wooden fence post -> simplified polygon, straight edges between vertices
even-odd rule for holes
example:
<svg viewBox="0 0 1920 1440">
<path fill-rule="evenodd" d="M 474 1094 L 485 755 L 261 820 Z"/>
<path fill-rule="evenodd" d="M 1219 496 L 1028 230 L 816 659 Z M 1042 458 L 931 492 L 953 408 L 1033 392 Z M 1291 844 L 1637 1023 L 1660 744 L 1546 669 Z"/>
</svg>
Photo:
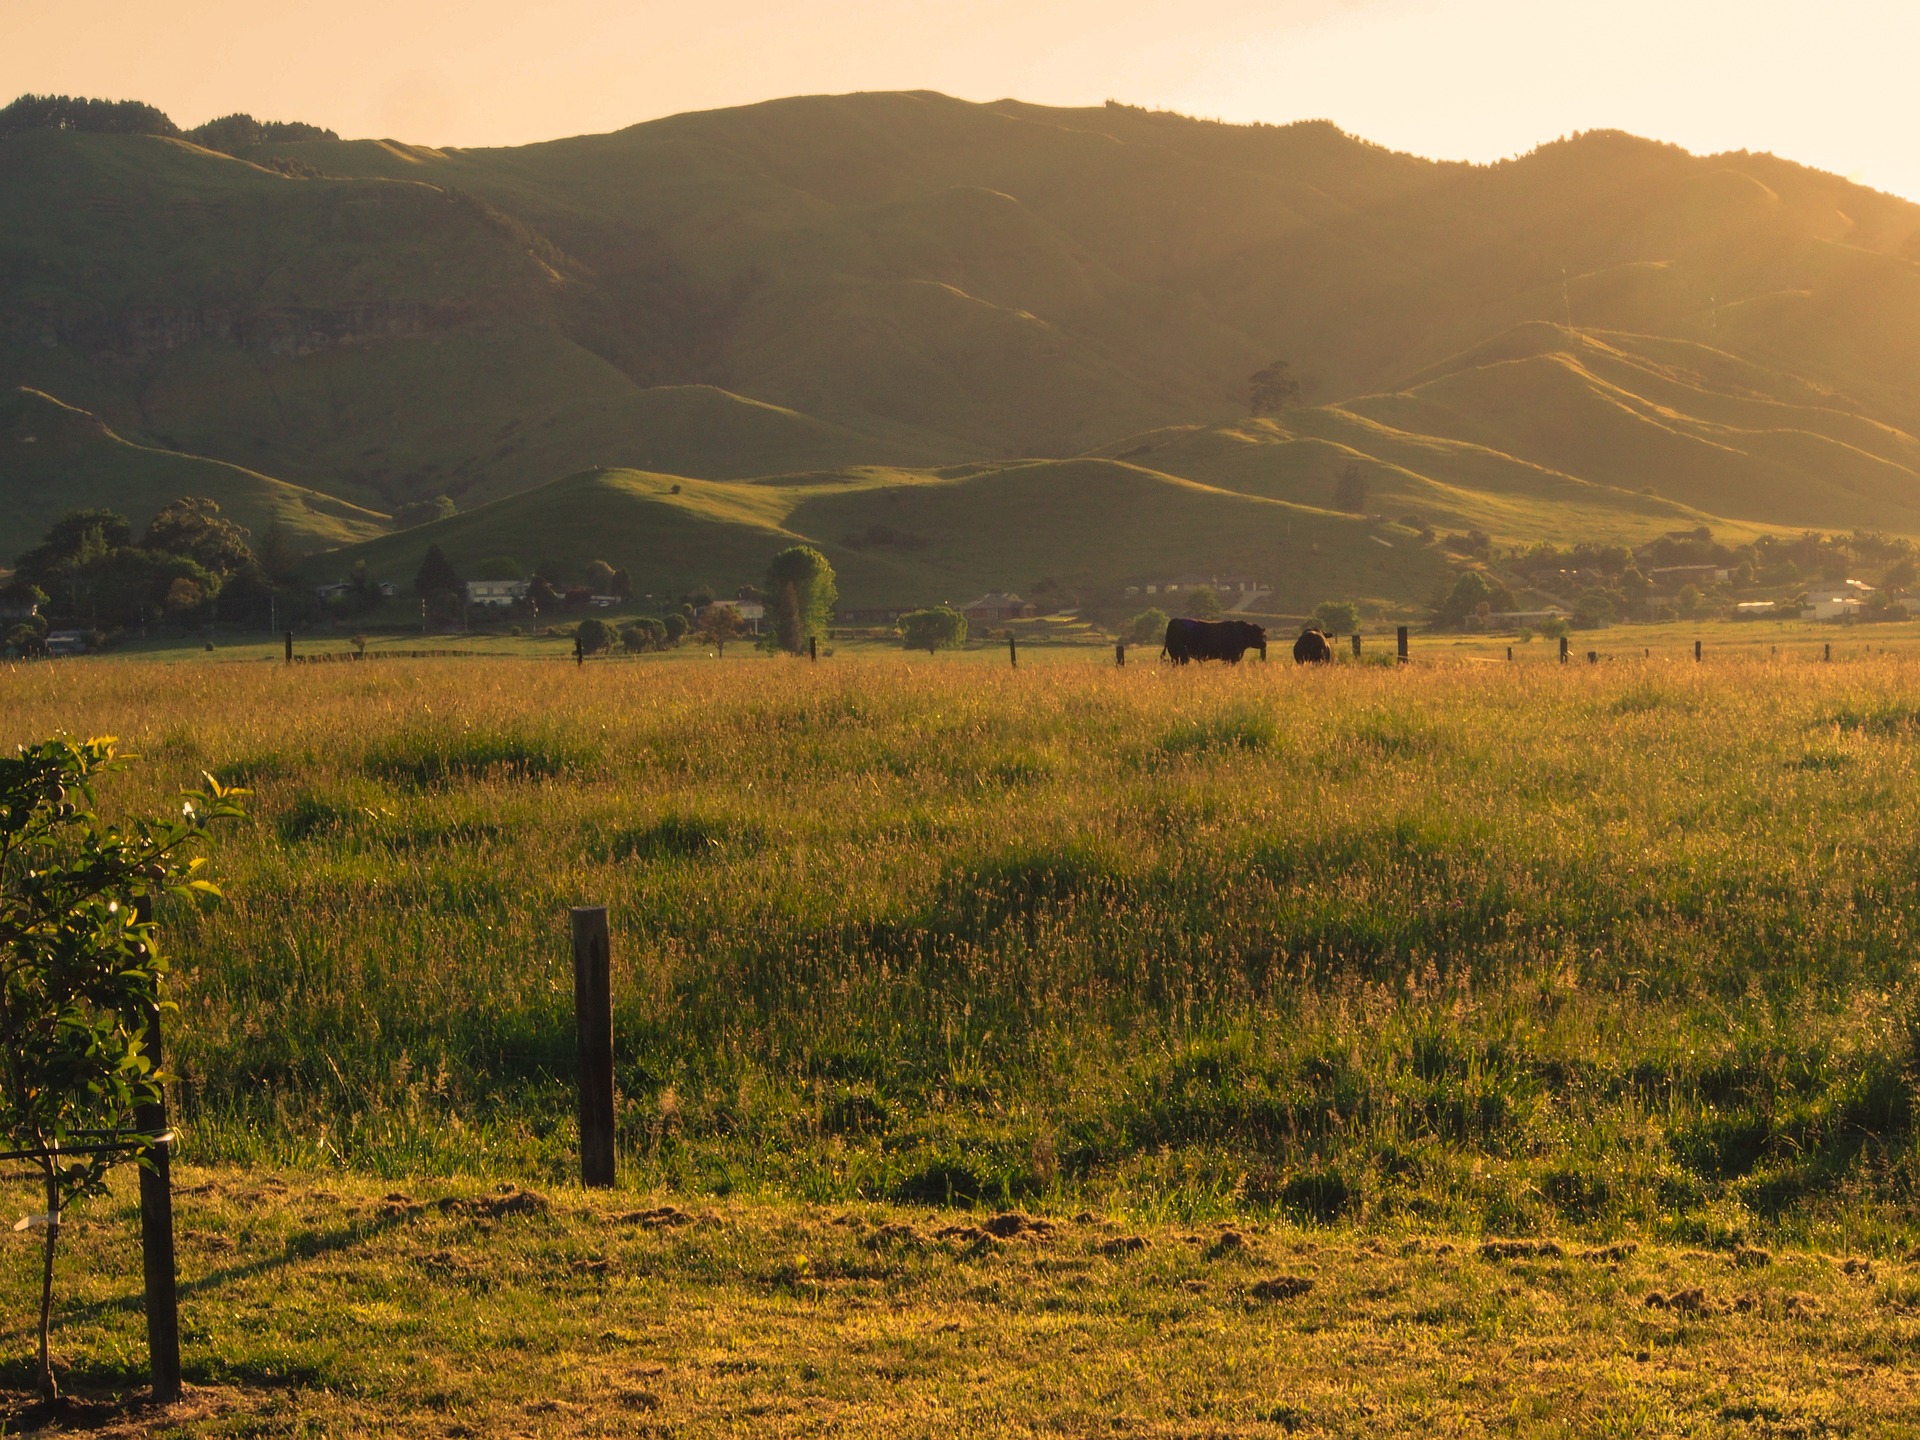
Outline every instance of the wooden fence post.
<svg viewBox="0 0 1920 1440">
<path fill-rule="evenodd" d="M 284 643 L 285 663 L 291 664 L 293 660 L 294 646 L 294 634 L 292 630 L 287 630 L 284 634 Z"/>
<path fill-rule="evenodd" d="M 1508 662 L 1512 662 L 1513 658 L 1513 647 L 1510 645 L 1506 647 L 1506 658 Z"/>
<path fill-rule="evenodd" d="M 817 662 L 817 636 L 810 634 L 808 638 L 808 649 L 810 661 Z"/>
<path fill-rule="evenodd" d="M 1403 664 L 1409 662 L 1409 626 L 1402 625 L 1397 628 L 1396 642 L 1397 646 L 1397 662 Z"/>
<path fill-rule="evenodd" d="M 1570 645 L 1568 637 L 1562 635 L 1559 640 L 1558 655 L 1560 663 L 1564 664 L 1568 663 L 1570 654 Z"/>
<path fill-rule="evenodd" d="M 1117 667 L 1124 667 L 1126 662 L 1125 657 L 1125 641 L 1117 641 L 1115 645 L 1115 659 Z"/>
<path fill-rule="evenodd" d="M 579 1075 L 579 1109 L 582 1185 L 589 1187 L 610 1187 L 615 1183 L 613 1029 L 610 987 L 609 937 L 606 906 L 574 907 L 571 912 Z"/>
<path fill-rule="evenodd" d="M 1010 663 L 1016 669 L 1018 662 L 1017 654 L 1016 637 L 1010 630 L 1007 638 Z"/>
<path fill-rule="evenodd" d="M 1697 663 L 1702 661 L 1702 642 L 1697 639 L 1694 643 L 1694 658 Z"/>
<path fill-rule="evenodd" d="M 150 1152 L 151 1168 L 142 1167 L 139 1177 L 143 1272 L 152 1392 L 155 1400 L 167 1405 L 181 1398 L 182 1385 L 177 1296 L 177 1279 L 170 1183 L 170 1139 L 154 1142 Z M 157 1101 L 138 1108 L 136 1127 L 152 1137 L 168 1134 L 164 1092 Z M 146 1050 L 156 1071 L 163 1064 L 163 1043 L 158 1009 L 146 1013 Z M 149 923 L 153 904 L 148 896 L 135 902 L 135 921 Z"/>
<path fill-rule="evenodd" d="M 1826 642 L 1824 646 L 1824 661 L 1831 662 L 1831 642 Z"/>
<path fill-rule="evenodd" d="M 1362 650 L 1362 636 L 1357 632 L 1351 636 L 1351 646 L 1353 658 L 1357 659 L 1361 658 Z"/>
</svg>

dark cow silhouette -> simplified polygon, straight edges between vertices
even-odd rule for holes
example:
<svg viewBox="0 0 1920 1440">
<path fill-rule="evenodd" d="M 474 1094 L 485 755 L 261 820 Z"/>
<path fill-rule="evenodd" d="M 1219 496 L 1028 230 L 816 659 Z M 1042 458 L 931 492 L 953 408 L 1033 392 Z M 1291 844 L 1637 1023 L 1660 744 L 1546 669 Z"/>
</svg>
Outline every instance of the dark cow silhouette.
<svg viewBox="0 0 1920 1440">
<path fill-rule="evenodd" d="M 1215 659 L 1237 664 L 1248 650 L 1256 648 L 1265 659 L 1267 638 L 1264 628 L 1251 622 L 1235 620 L 1211 621 L 1184 618 L 1169 620 L 1161 656 L 1181 665 L 1189 661 Z"/>
<path fill-rule="evenodd" d="M 1305 631 L 1298 637 L 1293 647 L 1293 659 L 1301 664 L 1331 662 L 1333 655 L 1329 636 L 1316 626 Z"/>
</svg>

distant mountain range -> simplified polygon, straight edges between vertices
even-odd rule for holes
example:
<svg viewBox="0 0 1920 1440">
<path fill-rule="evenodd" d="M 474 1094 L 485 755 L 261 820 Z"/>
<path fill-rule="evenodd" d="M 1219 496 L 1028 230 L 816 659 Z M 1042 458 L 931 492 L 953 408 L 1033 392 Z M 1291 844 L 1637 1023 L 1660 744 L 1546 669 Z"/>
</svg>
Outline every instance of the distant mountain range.
<svg viewBox="0 0 1920 1440">
<path fill-rule="evenodd" d="M 920 601 L 962 586 L 1115 585 L 1172 570 L 1253 569 L 1303 597 L 1425 595 L 1445 567 L 1418 527 L 1479 528 L 1499 539 L 1639 538 L 1692 526 L 1920 530 L 1920 207 L 1763 154 L 1700 156 L 1617 133 L 1590 133 L 1489 168 L 1431 162 L 1360 142 L 1323 123 L 1242 128 L 1119 106 L 1061 110 L 912 93 L 796 98 L 509 150 L 440 150 L 227 120 L 191 137 L 0 123 L 0 559 L 22 550 L 64 508 L 110 503 L 139 521 L 184 489 L 315 549 L 367 542 L 370 559 L 397 566 L 430 539 L 425 530 L 379 539 L 398 504 L 445 492 L 470 513 L 430 527 L 456 560 L 579 545 L 618 565 L 719 585 L 755 579 L 769 545 L 805 535 L 845 567 L 849 599 Z M 1277 358 L 1289 361 L 1304 403 L 1249 419 L 1248 376 Z M 1335 513 L 1335 482 L 1357 465 L 1374 519 Z M 876 525 L 920 538 L 906 548 L 845 543 Z"/>
</svg>

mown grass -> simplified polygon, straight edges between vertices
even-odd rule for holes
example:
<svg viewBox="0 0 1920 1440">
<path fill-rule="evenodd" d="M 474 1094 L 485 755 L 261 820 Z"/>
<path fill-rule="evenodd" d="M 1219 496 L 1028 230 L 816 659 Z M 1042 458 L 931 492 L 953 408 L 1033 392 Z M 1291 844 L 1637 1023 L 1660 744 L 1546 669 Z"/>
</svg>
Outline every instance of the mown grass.
<svg viewBox="0 0 1920 1440">
<path fill-rule="evenodd" d="M 468 1174 L 550 1184 L 572 1172 L 570 904 L 608 903 L 614 932 L 622 1164 L 629 1183 L 694 1196 L 1079 1209 L 1172 1223 L 1244 1219 L 1395 1233 L 1561 1234 L 1720 1247 L 1762 1242 L 1894 1253 L 1913 1243 L 1920 1029 L 1912 947 L 1920 910 L 1914 663 L 1877 656 L 1846 663 L 1174 670 L 1057 665 L 1014 671 L 898 660 L 567 668 L 510 661 L 335 667 L 68 665 L 0 670 L 5 742 L 66 730 L 117 733 L 147 760 L 113 798 L 146 807 L 203 767 L 254 787 L 254 818 L 213 857 L 231 902 L 204 921 L 176 914 L 178 1110 L 195 1160 L 339 1167 L 377 1177 Z"/>
<path fill-rule="evenodd" d="M 176 1172 L 187 1398 L 164 1411 L 140 1405 L 145 1359 L 133 1186 L 89 1207 L 68 1245 L 55 1350 L 74 1400 L 61 1430 L 120 1437 L 848 1435 L 1447 1436 L 1909 1435 L 1920 1431 L 1920 1387 L 1910 1360 L 1920 1321 L 1920 1268 L 1895 1261 L 1751 1247 L 1724 1253 L 1653 1244 L 1370 1238 L 1277 1221 L 1198 1226 L 1140 1222 L 1105 1214 L 993 1215 L 858 1203 L 830 1206 L 526 1189 L 470 1180 L 408 1182 L 224 1167 Z M 0 1429 L 28 1422 L 32 1246 L 16 1236 L 0 1280 Z"/>
</svg>

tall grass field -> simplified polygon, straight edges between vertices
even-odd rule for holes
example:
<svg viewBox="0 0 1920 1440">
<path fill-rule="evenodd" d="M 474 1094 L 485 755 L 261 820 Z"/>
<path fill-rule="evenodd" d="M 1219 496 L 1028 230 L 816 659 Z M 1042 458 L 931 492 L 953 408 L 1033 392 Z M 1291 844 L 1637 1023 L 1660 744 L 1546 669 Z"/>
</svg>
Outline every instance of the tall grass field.
<svg viewBox="0 0 1920 1440">
<path fill-rule="evenodd" d="M 169 1040 L 187 1160 L 556 1184 L 575 1169 L 569 905 L 611 908 L 622 1183 L 706 1199 L 956 1204 L 1133 1215 L 1139 1224 L 1264 1219 L 1314 1227 L 1641 1238 L 1713 1248 L 1767 1243 L 1891 1252 L 1914 1240 L 1920 1028 L 1914 949 L 1920 926 L 1920 663 L 1884 656 L 1837 663 L 1625 661 L 1594 666 L 991 666 L 874 657 L 572 667 L 517 659 L 344 665 L 81 663 L 0 668 L 0 742 L 104 732 L 144 758 L 108 795 L 108 810 L 151 811 L 204 770 L 252 789 L 251 816 L 211 856 L 229 903 L 207 916 L 163 913 L 177 972 Z"/>
</svg>

